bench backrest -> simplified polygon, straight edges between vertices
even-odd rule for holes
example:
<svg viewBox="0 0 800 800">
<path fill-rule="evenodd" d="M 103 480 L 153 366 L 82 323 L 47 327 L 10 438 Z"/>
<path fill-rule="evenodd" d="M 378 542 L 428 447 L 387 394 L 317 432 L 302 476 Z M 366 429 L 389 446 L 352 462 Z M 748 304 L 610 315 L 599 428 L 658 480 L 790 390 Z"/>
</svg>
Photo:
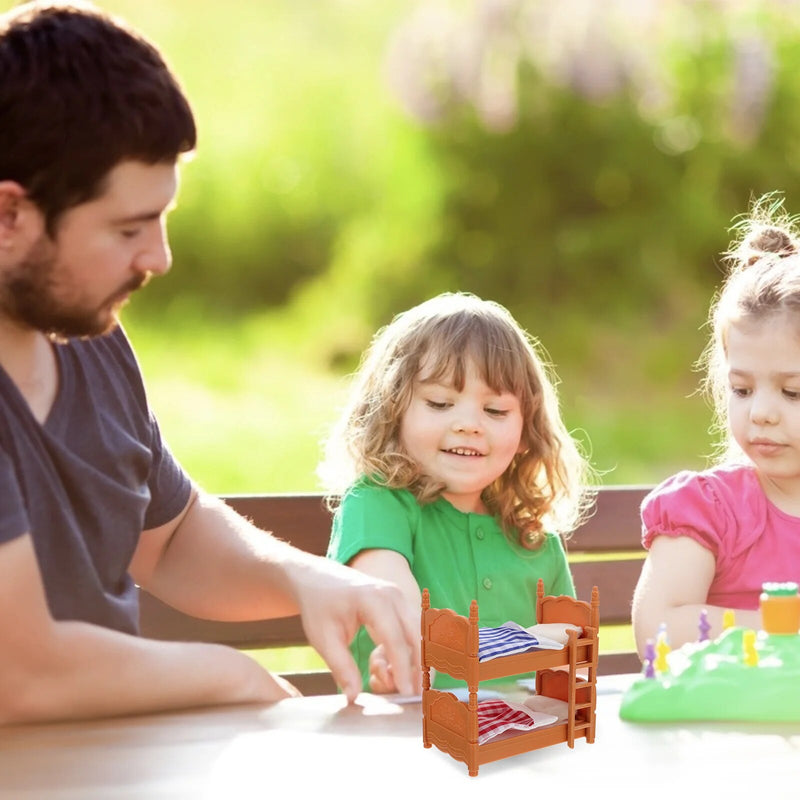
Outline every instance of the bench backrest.
<svg viewBox="0 0 800 800">
<path fill-rule="evenodd" d="M 629 624 L 632 593 L 640 572 L 644 554 L 640 539 L 639 506 L 649 487 L 633 486 L 612 486 L 599 489 L 595 513 L 568 539 L 567 547 L 579 599 L 590 597 L 593 585 L 599 586 L 601 654 L 598 672 L 604 674 L 638 671 L 640 660 L 632 650 L 615 653 L 602 652 L 603 625 Z M 141 597 L 141 629 L 143 635 L 151 638 L 184 641 L 207 641 L 227 644 L 242 649 L 282 647 L 308 644 L 299 617 L 242 623 L 204 621 L 178 612 L 143 591 Z M 228 496 L 224 498 L 232 507 L 261 527 L 304 550 L 319 555 L 326 553 L 332 519 L 320 494 L 269 494 Z M 305 694 L 326 693 L 335 689 L 329 673 L 314 673 L 287 675 Z"/>
</svg>

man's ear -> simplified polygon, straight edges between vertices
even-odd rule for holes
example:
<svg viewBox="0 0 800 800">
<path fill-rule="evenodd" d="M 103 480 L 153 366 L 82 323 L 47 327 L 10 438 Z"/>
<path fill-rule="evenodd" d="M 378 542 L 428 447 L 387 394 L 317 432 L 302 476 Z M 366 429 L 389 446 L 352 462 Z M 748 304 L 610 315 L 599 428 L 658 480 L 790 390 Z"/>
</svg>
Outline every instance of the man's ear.
<svg viewBox="0 0 800 800">
<path fill-rule="evenodd" d="M 29 200 L 23 187 L 15 181 L 6 180 L 0 182 L 0 254 L 13 256 L 16 251 L 28 249 L 33 242 L 37 240 L 44 230 L 44 221 L 43 216 L 36 205 Z"/>
</svg>

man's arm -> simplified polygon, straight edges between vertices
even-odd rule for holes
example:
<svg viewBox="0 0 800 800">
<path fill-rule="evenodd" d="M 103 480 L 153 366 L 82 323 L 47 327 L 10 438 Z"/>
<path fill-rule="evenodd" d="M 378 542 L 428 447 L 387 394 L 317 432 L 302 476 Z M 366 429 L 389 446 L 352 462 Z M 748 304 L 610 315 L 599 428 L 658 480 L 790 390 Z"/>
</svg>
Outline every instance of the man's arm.
<svg viewBox="0 0 800 800">
<path fill-rule="evenodd" d="M 351 701 L 361 689 L 360 675 L 347 646 L 363 623 L 375 642 L 383 644 L 399 690 L 411 694 L 415 683 L 407 654 L 418 648 L 419 630 L 418 612 L 411 616 L 402 593 L 394 584 L 294 548 L 248 522 L 218 499 L 203 493 L 194 493 L 183 512 L 169 524 L 144 533 L 131 566 L 131 573 L 138 584 L 165 602 L 195 616 L 223 620 L 252 620 L 300 613 L 309 643 L 325 658 L 337 683 Z"/>
<path fill-rule="evenodd" d="M 290 688 L 267 673 L 251 658 L 230 648 L 212 644 L 156 642 L 79 621 L 55 621 L 50 615 L 30 535 L 26 535 L 0 545 L 0 723 L 106 716 L 227 703 L 263 702 L 285 698 Z"/>
</svg>

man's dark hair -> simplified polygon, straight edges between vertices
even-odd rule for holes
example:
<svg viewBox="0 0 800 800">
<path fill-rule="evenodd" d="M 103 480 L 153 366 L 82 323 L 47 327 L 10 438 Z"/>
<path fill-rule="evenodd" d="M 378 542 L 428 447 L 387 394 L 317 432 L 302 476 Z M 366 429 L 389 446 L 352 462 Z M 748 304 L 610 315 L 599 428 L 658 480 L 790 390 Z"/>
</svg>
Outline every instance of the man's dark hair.
<svg viewBox="0 0 800 800">
<path fill-rule="evenodd" d="M 154 46 L 124 24 L 89 4 L 32 2 L 0 16 L 0 179 L 17 181 L 44 215 L 48 231 L 53 235 L 59 217 L 65 210 L 103 194 L 107 173 L 123 160 L 135 160 L 150 164 L 173 162 L 196 147 L 196 130 L 192 111 L 177 81 Z"/>
</svg>

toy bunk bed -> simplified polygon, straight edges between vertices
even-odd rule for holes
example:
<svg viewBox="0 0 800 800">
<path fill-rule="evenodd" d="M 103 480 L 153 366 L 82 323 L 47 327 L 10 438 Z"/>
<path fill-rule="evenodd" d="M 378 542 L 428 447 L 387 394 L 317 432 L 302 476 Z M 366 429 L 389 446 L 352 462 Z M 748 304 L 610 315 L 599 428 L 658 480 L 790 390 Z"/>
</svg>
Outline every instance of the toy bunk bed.
<svg viewBox="0 0 800 800">
<path fill-rule="evenodd" d="M 433 744 L 456 759 L 465 762 L 471 776 L 477 775 L 479 765 L 532 750 L 565 742 L 572 748 L 577 737 L 592 743 L 595 737 L 596 685 L 598 649 L 599 607 L 597 586 L 593 590 L 590 604 L 565 596 L 544 596 L 543 583 L 539 579 L 537 591 L 536 623 L 565 623 L 581 627 L 582 632 L 569 631 L 566 645 L 558 650 L 540 650 L 499 657 L 488 661 L 479 661 L 478 603 L 472 600 L 468 619 L 448 609 L 430 609 L 429 591 L 425 589 L 422 596 L 423 744 L 427 749 Z M 566 702 L 566 718 L 548 726 L 504 735 L 494 740 L 478 744 L 478 686 L 481 681 L 511 676 L 536 671 L 535 687 L 536 695 Z M 469 694 L 468 702 L 459 701 L 452 693 L 431 689 L 430 668 L 466 681 Z"/>
</svg>

